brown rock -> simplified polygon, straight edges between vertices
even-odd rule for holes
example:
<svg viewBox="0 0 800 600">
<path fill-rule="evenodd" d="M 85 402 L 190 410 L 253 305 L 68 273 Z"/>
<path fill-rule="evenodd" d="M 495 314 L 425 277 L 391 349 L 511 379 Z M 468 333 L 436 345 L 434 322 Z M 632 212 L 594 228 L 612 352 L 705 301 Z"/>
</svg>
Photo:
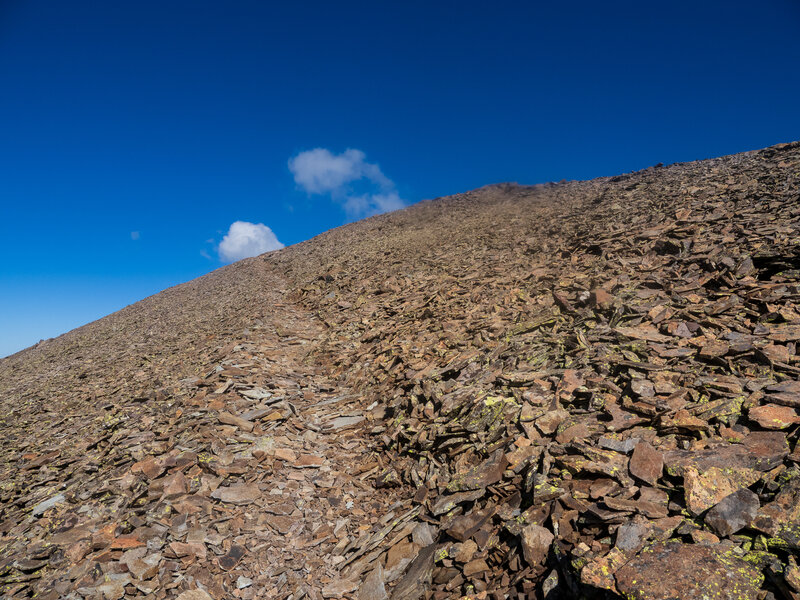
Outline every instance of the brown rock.
<svg viewBox="0 0 800 600">
<path fill-rule="evenodd" d="M 254 429 L 254 424 L 246 420 L 223 411 L 218 414 L 218 418 L 221 423 L 235 426 L 245 431 L 249 432 Z"/>
<path fill-rule="evenodd" d="M 471 561 L 473 556 L 478 549 L 478 545 L 474 541 L 470 539 L 458 545 L 457 544 L 458 550 L 454 557 L 453 557 L 456 562 L 465 563 Z"/>
<path fill-rule="evenodd" d="M 616 592 L 616 584 L 614 575 L 619 568 L 629 560 L 629 554 L 618 548 L 614 548 L 604 556 L 596 558 L 587 563 L 582 569 L 580 574 L 581 582 L 587 585 Z"/>
<path fill-rule="evenodd" d="M 447 490 L 452 492 L 479 489 L 500 481 L 507 466 L 508 462 L 502 450 L 498 450 L 492 454 L 490 458 L 470 469 L 466 472 L 455 476 L 447 486 Z"/>
<path fill-rule="evenodd" d="M 523 528 L 520 539 L 524 556 L 529 565 L 535 567 L 543 562 L 547 555 L 554 536 L 549 530 L 539 525 L 531 524 Z"/>
<path fill-rule="evenodd" d="M 800 423 L 800 418 L 794 408 L 773 404 L 766 404 L 751 408 L 748 413 L 750 419 L 757 422 L 760 426 L 766 429 L 777 430 L 785 429 L 797 423 Z"/>
<path fill-rule="evenodd" d="M 631 391 L 637 396 L 645 398 L 651 398 L 655 396 L 655 391 L 654 384 L 650 381 L 646 379 L 633 379 L 631 382 Z"/>
<path fill-rule="evenodd" d="M 125 573 L 120 574 L 116 573 L 109 573 L 104 576 L 101 583 L 96 587 L 96 591 L 100 593 L 105 600 L 118 600 L 124 597 L 125 593 L 125 586 L 131 582 L 131 578 L 129 574 Z"/>
<path fill-rule="evenodd" d="M 645 600 L 703 600 L 710 598 L 725 600 L 755 599 L 764 577 L 757 568 L 733 554 L 708 546 L 669 542 L 659 543 L 645 549 L 615 572 L 616 587 L 623 596 Z"/>
<path fill-rule="evenodd" d="M 392 600 L 419 600 L 428 588 L 431 581 L 434 563 L 434 557 L 436 549 L 435 544 L 422 549 L 417 557 L 411 564 L 402 578 L 396 585 L 391 596 Z"/>
<path fill-rule="evenodd" d="M 155 458 L 150 458 L 136 463 L 130 469 L 135 473 L 142 473 L 150 480 L 157 478 L 166 470 L 162 460 Z"/>
<path fill-rule="evenodd" d="M 124 550 L 141 547 L 145 545 L 145 542 L 141 540 L 135 535 L 124 535 L 114 538 L 110 545 L 111 549 L 124 549 Z"/>
<path fill-rule="evenodd" d="M 664 464 L 662 455 L 647 442 L 639 442 L 635 447 L 628 465 L 630 473 L 635 477 L 651 485 L 655 485 L 657 481 L 661 476 Z"/>
<path fill-rule="evenodd" d="M 178 471 L 164 480 L 163 497 L 166 499 L 173 499 L 179 497 L 187 492 L 187 484 L 185 476 L 182 472 Z"/>
<path fill-rule="evenodd" d="M 218 562 L 220 568 L 226 571 L 232 570 L 239 562 L 245 554 L 245 549 L 237 544 L 231 544 L 230 548 L 224 556 L 219 557 Z"/>
<path fill-rule="evenodd" d="M 581 440 L 590 436 L 591 432 L 585 424 L 581 423 L 568 427 L 556 435 L 556 441 L 559 443 L 564 443 L 575 440 Z"/>
<path fill-rule="evenodd" d="M 699 355 L 701 358 L 710 359 L 724 356 L 730 351 L 730 346 L 725 340 L 714 340 L 706 343 L 700 350 Z"/>
<path fill-rule="evenodd" d="M 298 468 L 315 468 L 319 467 L 324 464 L 325 460 L 323 457 L 309 454 L 305 454 L 298 457 L 292 464 L 293 467 Z"/>
<path fill-rule="evenodd" d="M 795 557 L 791 556 L 789 558 L 789 564 L 785 572 L 785 579 L 787 583 L 796 593 L 800 593 L 800 569 L 797 564 Z"/>
<path fill-rule="evenodd" d="M 288 448 L 276 448 L 274 452 L 274 456 L 279 459 L 290 463 L 294 463 L 297 459 L 296 453 L 292 450 Z"/>
<path fill-rule="evenodd" d="M 550 410 L 542 416 L 535 420 L 535 424 L 544 435 L 549 435 L 555 432 L 558 427 L 570 414 L 564 409 L 557 409 L 555 410 Z"/>
<path fill-rule="evenodd" d="M 387 554 L 386 562 L 384 570 L 384 581 L 388 583 L 394 581 L 404 574 L 407 567 L 414 559 L 417 556 L 419 549 L 416 545 L 408 541 L 401 541 L 390 548 Z"/>
<path fill-rule="evenodd" d="M 257 485 L 253 484 L 237 484 L 229 486 L 217 488 L 210 496 L 223 502 L 239 505 L 250 504 L 261 497 L 262 493 Z"/>
<path fill-rule="evenodd" d="M 445 530 L 450 536 L 459 541 L 463 542 L 468 539 L 477 531 L 494 515 L 494 508 L 487 508 L 479 510 L 474 510 L 467 514 L 456 517 Z"/>
<path fill-rule="evenodd" d="M 489 566 L 484 559 L 476 559 L 464 565 L 463 572 L 465 577 L 469 577 L 489 570 Z"/>
<path fill-rule="evenodd" d="M 182 593 L 177 596 L 176 600 L 215 600 L 208 593 L 203 590 L 199 589 L 195 589 L 182 592 Z"/>
</svg>

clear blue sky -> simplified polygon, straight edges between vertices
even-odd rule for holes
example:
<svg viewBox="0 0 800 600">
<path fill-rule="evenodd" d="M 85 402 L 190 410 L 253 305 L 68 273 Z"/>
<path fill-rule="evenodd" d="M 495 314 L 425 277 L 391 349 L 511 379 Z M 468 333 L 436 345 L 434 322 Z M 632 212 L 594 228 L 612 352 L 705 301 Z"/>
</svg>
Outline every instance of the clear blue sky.
<svg viewBox="0 0 800 600">
<path fill-rule="evenodd" d="M 800 138 L 800 4 L 796 0 L 635 2 L 416 2 L 112 1 L 0 0 L 0 357 L 99 317 L 167 287 L 220 267 L 220 243 L 234 221 L 266 225 L 283 244 L 290 245 L 365 214 L 502 181 L 529 183 L 610 175 L 656 164 L 707 158 Z M 288 161 L 304 151 L 305 162 L 292 172 Z"/>
</svg>

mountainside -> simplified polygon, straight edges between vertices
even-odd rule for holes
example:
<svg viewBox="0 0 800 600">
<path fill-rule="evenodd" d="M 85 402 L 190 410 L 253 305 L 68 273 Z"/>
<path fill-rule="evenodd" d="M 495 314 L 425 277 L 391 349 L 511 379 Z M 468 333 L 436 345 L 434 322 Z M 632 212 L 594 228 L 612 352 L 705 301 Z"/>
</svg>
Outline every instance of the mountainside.
<svg viewBox="0 0 800 600">
<path fill-rule="evenodd" d="M 800 598 L 800 574 L 794 558 L 800 548 L 800 367 L 796 344 L 800 337 L 800 142 L 752 152 L 589 181 L 527 186 L 503 184 L 431 201 L 334 230 L 298 245 L 231 265 L 0 361 L 3 438 L 0 442 L 0 588 L 5 597 L 74 598 L 386 598 L 556 598 L 622 596 L 634 598 Z"/>
</svg>

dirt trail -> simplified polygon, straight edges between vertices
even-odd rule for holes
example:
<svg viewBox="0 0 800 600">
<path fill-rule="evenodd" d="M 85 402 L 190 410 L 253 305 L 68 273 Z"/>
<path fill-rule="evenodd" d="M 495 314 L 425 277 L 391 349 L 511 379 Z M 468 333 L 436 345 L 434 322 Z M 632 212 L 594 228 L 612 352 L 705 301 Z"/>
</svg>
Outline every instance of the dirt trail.
<svg viewBox="0 0 800 600">
<path fill-rule="evenodd" d="M 368 480 L 382 466 L 362 431 L 371 418 L 360 396 L 336 386 L 313 357 L 325 327 L 311 314 L 286 300 L 286 284 L 273 274 L 264 273 L 261 287 L 271 308 L 263 320 L 255 320 L 204 365 L 200 376 L 183 379 L 176 394 L 127 405 L 106 416 L 106 435 L 89 440 L 81 461 L 59 465 L 59 457 L 31 452 L 22 460 L 30 477 L 50 472 L 53 479 L 16 503 L 17 511 L 6 520 L 0 548 L 3 597 L 79 598 L 174 597 L 187 590 L 205 590 L 212 598 L 317 598 L 351 592 L 356 584 L 339 576 L 340 567 L 368 538 L 409 509 L 393 493 L 374 490 Z M 92 470 L 108 476 L 99 479 Z"/>
</svg>

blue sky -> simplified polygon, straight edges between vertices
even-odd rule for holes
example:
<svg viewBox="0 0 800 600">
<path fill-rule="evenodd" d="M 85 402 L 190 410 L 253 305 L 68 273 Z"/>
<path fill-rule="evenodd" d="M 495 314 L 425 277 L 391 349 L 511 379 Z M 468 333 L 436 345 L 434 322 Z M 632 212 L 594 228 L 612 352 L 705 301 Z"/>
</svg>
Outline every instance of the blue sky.
<svg viewBox="0 0 800 600">
<path fill-rule="evenodd" d="M 638 2 L 417 2 L 109 1 L 1 0 L 0 9 L 0 357 L 104 315 L 166 287 L 194 278 L 247 251 L 292 244 L 367 214 L 500 181 L 531 183 L 611 175 L 656 164 L 707 158 L 800 138 L 800 5 L 796 0 Z"/>
</svg>

